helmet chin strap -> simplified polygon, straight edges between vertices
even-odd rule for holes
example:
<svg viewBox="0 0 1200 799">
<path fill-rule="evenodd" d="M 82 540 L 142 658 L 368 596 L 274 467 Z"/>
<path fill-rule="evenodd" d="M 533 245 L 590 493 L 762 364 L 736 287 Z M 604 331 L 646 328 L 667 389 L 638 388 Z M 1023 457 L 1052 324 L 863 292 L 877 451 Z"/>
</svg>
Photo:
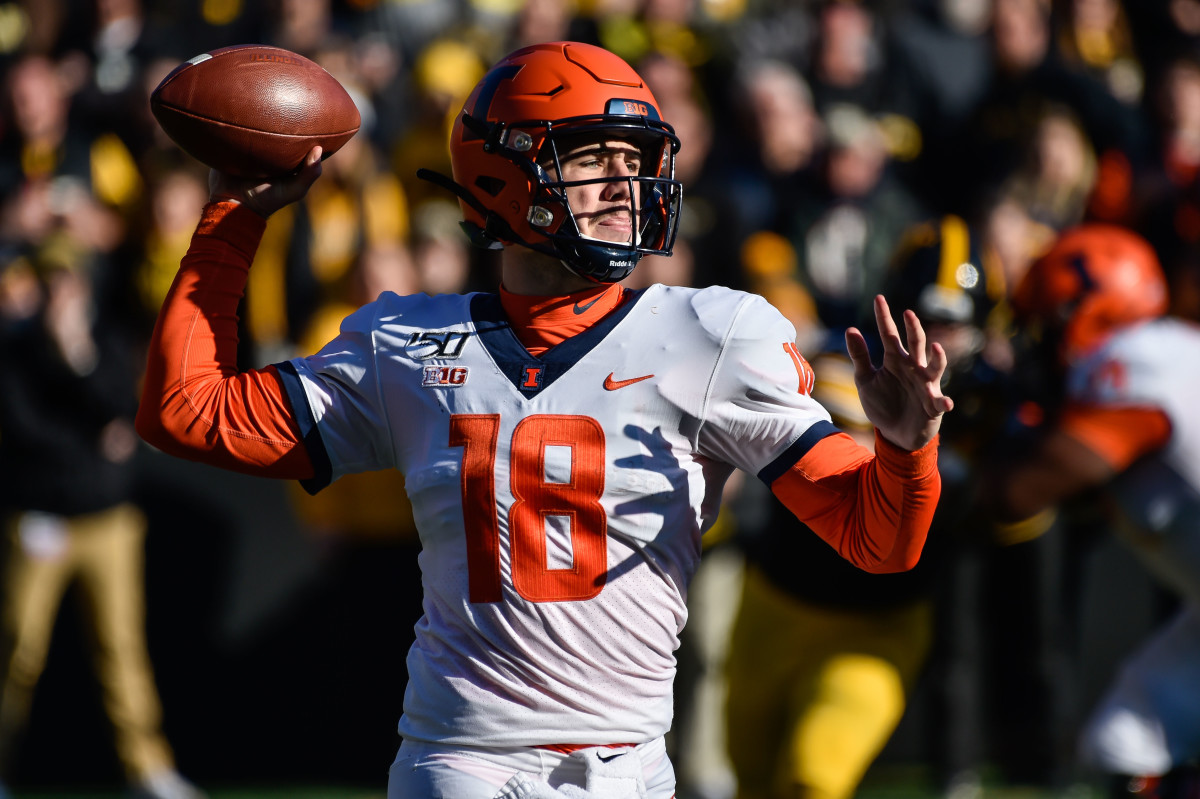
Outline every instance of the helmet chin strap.
<svg viewBox="0 0 1200 799">
<path fill-rule="evenodd" d="M 621 251 L 584 242 L 574 246 L 574 259 L 560 255 L 559 259 L 568 270 L 581 277 L 600 283 L 614 283 L 622 280 L 630 275 L 640 260 L 641 253 L 634 251 Z M 573 263 L 577 258 L 583 265 Z"/>
<path fill-rule="evenodd" d="M 601 283 L 615 283 L 629 276 L 640 261 L 642 254 L 638 249 L 641 239 L 641 228 L 637 221 L 639 214 L 635 205 L 629 211 L 633 219 L 631 241 L 616 247 L 606 240 L 584 234 L 580 229 L 569 201 L 565 196 L 561 199 L 569 221 L 575 231 L 575 237 L 569 240 L 551 239 L 551 245 L 560 252 L 560 259 L 568 270 L 577 275 Z M 633 178 L 627 178 L 629 196 L 636 196 L 635 184 Z"/>
</svg>

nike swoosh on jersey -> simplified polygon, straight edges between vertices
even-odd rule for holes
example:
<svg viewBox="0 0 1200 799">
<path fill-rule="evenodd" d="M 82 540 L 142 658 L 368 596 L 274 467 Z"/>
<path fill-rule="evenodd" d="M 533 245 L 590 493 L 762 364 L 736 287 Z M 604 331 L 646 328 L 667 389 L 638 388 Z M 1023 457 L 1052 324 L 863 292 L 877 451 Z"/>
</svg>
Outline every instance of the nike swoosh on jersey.
<svg viewBox="0 0 1200 799">
<path fill-rule="evenodd" d="M 603 385 L 606 390 L 613 391 L 654 377 L 654 374 L 647 375 L 623 380 L 614 380 L 614 374 L 610 373 L 605 379 Z"/>
<path fill-rule="evenodd" d="M 604 295 L 602 294 L 594 298 L 589 302 L 581 306 L 577 301 L 574 305 L 573 310 L 574 314 L 578 315 L 584 313 L 598 301 Z"/>
</svg>

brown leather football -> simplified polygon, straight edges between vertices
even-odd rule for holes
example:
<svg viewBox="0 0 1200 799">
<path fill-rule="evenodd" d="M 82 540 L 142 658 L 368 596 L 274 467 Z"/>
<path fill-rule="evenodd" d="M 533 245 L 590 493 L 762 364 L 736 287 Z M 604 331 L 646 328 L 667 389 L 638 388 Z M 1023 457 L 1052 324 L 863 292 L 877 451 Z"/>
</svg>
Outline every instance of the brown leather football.
<svg viewBox="0 0 1200 799">
<path fill-rule="evenodd" d="M 151 110 L 162 129 L 181 149 L 208 166 L 237 176 L 254 178 L 278 176 L 294 171 L 314 145 L 322 145 L 326 157 L 341 148 L 359 129 L 362 120 L 354 102 L 340 82 L 313 61 L 282 48 L 255 44 L 227 47 L 196 56 L 171 71 L 151 94 Z"/>
</svg>

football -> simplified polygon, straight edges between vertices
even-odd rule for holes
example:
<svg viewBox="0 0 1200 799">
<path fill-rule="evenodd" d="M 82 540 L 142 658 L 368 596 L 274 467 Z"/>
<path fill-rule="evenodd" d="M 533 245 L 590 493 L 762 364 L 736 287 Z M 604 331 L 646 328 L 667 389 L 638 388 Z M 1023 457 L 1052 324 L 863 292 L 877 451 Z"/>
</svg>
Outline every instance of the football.
<svg viewBox="0 0 1200 799">
<path fill-rule="evenodd" d="M 151 93 L 151 110 L 160 127 L 182 150 L 209 167 L 243 178 L 265 178 L 290 173 L 299 167 L 310 148 L 321 145 L 327 158 L 358 132 L 361 122 L 359 110 L 340 82 L 314 61 L 282 48 L 253 44 L 227 47 L 193 57 L 171 71 Z"/>
</svg>

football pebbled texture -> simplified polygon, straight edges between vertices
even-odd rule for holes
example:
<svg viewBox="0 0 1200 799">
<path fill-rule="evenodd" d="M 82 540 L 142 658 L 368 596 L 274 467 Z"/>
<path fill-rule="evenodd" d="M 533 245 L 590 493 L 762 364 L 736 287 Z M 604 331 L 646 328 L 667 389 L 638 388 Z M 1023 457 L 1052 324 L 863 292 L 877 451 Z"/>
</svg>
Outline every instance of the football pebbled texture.
<svg viewBox="0 0 1200 799">
<path fill-rule="evenodd" d="M 287 174 L 298 168 L 313 145 L 321 145 L 327 158 L 358 132 L 361 122 L 359 111 L 347 91 L 332 75 L 311 60 L 283 48 L 252 44 L 222 48 L 191 58 L 170 72 L 150 95 L 151 111 L 164 132 L 184 151 L 209 167 L 243 178 L 265 178 Z"/>
</svg>

